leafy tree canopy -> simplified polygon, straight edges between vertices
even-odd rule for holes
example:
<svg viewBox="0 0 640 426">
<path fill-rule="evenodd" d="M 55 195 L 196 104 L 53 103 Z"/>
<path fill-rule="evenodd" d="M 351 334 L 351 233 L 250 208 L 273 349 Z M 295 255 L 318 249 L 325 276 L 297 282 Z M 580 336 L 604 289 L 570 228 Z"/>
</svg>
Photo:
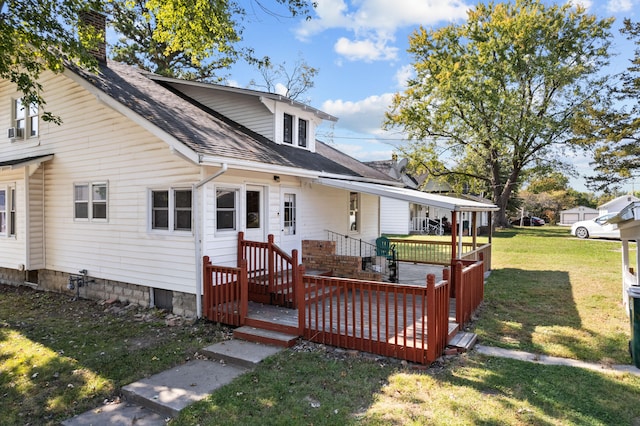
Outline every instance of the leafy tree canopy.
<svg viewBox="0 0 640 426">
<path fill-rule="evenodd" d="M 96 63 L 92 56 L 88 54 L 88 49 L 93 48 L 99 35 L 91 28 L 83 28 L 80 24 L 80 16 L 82 12 L 99 6 L 98 2 L 75 0 L 15 0 L 11 1 L 0 1 L 0 78 L 7 79 L 16 85 L 18 90 L 23 93 L 25 103 L 43 105 L 44 101 L 40 85 L 37 80 L 40 74 L 46 69 L 56 72 L 62 72 L 65 61 L 73 61 L 85 67 L 93 67 Z M 57 117 L 46 111 L 43 115 L 43 120 L 56 121 Z"/>
<path fill-rule="evenodd" d="M 111 50 L 114 59 L 166 76 L 198 80 L 219 80 L 224 77 L 217 74 L 240 59 L 259 65 L 269 65 L 268 58 L 256 58 L 252 49 L 237 47 L 242 38 L 243 24 L 247 12 L 234 0 L 107 0 L 106 9 L 111 16 L 112 25 L 121 37 Z M 304 0 L 270 0 L 272 6 L 284 6 L 292 16 L 304 14 L 309 18 L 310 7 L 315 5 Z M 257 0 L 253 0 L 266 13 L 272 13 L 269 8 Z"/>
<path fill-rule="evenodd" d="M 521 175 L 527 168 L 542 163 L 560 165 L 564 162 L 556 149 L 569 146 L 571 128 L 577 114 L 581 113 L 587 100 L 598 102 L 604 90 L 604 78 L 597 79 L 596 74 L 608 61 L 612 19 L 599 20 L 579 6 L 574 8 L 568 4 L 547 6 L 538 0 L 517 0 L 509 3 L 478 4 L 469 14 L 466 23 L 430 30 L 421 28 L 411 36 L 409 52 L 413 55 L 415 76 L 404 93 L 396 95 L 392 110 L 387 114 L 386 127 L 400 127 L 414 140 L 402 150 L 433 175 L 461 175 L 478 185 L 483 185 L 492 195 L 492 199 L 501 209 L 496 218 L 496 225 L 507 226 L 506 209 L 513 192 L 521 183 Z"/>
<path fill-rule="evenodd" d="M 44 105 L 45 99 L 37 80 L 44 70 L 62 73 L 65 63 L 72 62 L 84 67 L 95 67 L 96 62 L 89 52 L 104 35 L 81 23 L 82 13 L 89 10 L 106 11 L 110 16 L 110 21 L 121 36 L 113 51 L 114 58 L 167 76 L 207 79 L 214 78 L 216 70 L 222 69 L 241 58 L 259 63 L 250 49 L 237 49 L 236 44 L 241 40 L 242 22 L 245 12 L 234 0 L 14 0 L 0 1 L 0 77 L 12 81 L 24 95 L 25 102 Z M 308 18 L 310 9 L 314 4 L 304 0 L 270 0 L 269 5 L 285 7 L 291 15 L 305 14 Z M 270 9 L 258 0 L 252 1 L 268 13 Z M 60 120 L 45 111 L 44 120 Z"/>
</svg>

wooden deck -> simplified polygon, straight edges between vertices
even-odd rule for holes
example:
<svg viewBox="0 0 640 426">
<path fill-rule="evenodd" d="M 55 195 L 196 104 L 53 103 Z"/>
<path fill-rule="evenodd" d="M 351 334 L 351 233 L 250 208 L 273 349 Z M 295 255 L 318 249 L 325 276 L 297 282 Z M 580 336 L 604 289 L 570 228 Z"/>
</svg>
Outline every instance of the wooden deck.
<svg viewBox="0 0 640 426">
<path fill-rule="evenodd" d="M 204 313 L 208 319 L 226 324 L 282 333 L 329 345 L 403 359 L 408 361 L 429 364 L 441 356 L 451 339 L 482 301 L 483 287 L 482 261 L 458 261 L 449 268 L 442 269 L 442 279 L 431 273 L 424 277 L 424 271 L 415 270 L 415 282 L 395 284 L 311 274 L 307 273 L 303 265 L 296 266 L 297 252 L 288 257 L 273 244 L 270 237 L 268 244 L 244 241 L 239 235 L 239 268 L 213 266 L 207 257 L 203 257 Z M 405 274 L 412 272 L 412 267 L 403 264 Z M 458 286 L 452 286 L 454 280 L 458 282 Z"/>
<path fill-rule="evenodd" d="M 249 301 L 248 304 L 248 310 L 247 319 L 268 322 L 287 327 L 298 327 L 298 310 L 296 309 L 286 308 L 272 305 L 253 302 Z M 454 328 L 459 327 L 455 320 L 456 315 L 455 311 L 456 303 L 455 299 L 450 299 L 449 315 L 450 331 Z"/>
</svg>

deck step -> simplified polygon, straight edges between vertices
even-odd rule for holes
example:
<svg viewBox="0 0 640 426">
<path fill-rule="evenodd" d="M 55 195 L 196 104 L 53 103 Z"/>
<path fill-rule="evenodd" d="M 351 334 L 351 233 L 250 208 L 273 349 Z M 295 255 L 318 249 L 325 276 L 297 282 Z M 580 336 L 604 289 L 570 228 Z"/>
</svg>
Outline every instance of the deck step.
<svg viewBox="0 0 640 426">
<path fill-rule="evenodd" d="M 234 330 L 233 335 L 236 338 L 252 342 L 260 343 L 282 347 L 290 347 L 294 346 L 298 338 L 298 336 L 290 334 L 259 328 L 248 326 L 243 326 Z"/>
<path fill-rule="evenodd" d="M 465 352 L 473 348 L 473 347 L 477 341 L 477 336 L 475 333 L 467 332 L 459 332 L 449 341 L 448 346 L 458 349 L 459 352 Z"/>
<path fill-rule="evenodd" d="M 232 339 L 232 340 L 216 343 L 200 350 L 201 353 L 211 359 L 224 361 L 229 366 L 235 366 L 245 368 L 253 368 L 263 360 L 268 357 L 274 355 L 282 350 L 282 348 L 270 345 L 266 345 L 242 340 L 238 340 Z"/>
</svg>

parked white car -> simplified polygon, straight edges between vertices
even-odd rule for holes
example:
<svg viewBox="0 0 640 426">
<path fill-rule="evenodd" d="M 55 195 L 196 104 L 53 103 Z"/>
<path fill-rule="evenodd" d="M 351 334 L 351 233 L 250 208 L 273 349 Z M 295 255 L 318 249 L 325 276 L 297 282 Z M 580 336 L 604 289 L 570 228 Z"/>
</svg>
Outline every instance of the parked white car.
<svg viewBox="0 0 640 426">
<path fill-rule="evenodd" d="M 620 232 L 616 224 L 605 223 L 606 221 L 616 215 L 618 213 L 610 213 L 593 219 L 575 222 L 571 228 L 571 235 L 573 235 L 584 239 L 592 237 L 613 238 L 620 238 Z"/>
</svg>

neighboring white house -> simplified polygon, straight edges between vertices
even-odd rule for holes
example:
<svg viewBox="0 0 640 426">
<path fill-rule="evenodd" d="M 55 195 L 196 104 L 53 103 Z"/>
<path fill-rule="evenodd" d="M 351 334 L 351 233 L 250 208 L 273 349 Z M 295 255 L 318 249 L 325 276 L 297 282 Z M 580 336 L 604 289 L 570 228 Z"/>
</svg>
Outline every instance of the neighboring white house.
<svg viewBox="0 0 640 426">
<path fill-rule="evenodd" d="M 561 211 L 560 214 L 560 225 L 570 225 L 576 222 L 586 220 L 593 219 L 599 216 L 599 212 L 596 209 L 584 206 L 578 206 L 573 208 Z"/>
<path fill-rule="evenodd" d="M 418 203 L 411 203 L 404 200 L 392 199 L 383 196 L 380 200 L 380 229 L 383 234 L 392 234 L 407 235 L 413 233 L 441 233 L 446 226 L 443 221 L 452 222 L 452 211 L 448 206 L 435 203 L 428 204 Z M 398 160 L 393 159 L 368 162 L 366 164 L 386 174 L 393 179 L 403 183 L 405 187 L 415 189 L 420 187 L 422 192 L 429 194 L 435 199 L 442 196 L 458 199 L 462 202 L 466 200 L 488 205 L 492 205 L 490 201 L 476 196 L 466 195 L 459 197 L 451 197 L 444 195 L 451 193 L 451 185 L 433 180 L 428 180 L 428 176 L 424 175 L 414 178 L 406 173 L 407 159 Z M 469 233 L 472 220 L 471 212 L 464 212 L 458 220 L 462 227 L 462 231 Z M 489 211 L 481 211 L 476 219 L 478 227 L 489 226 Z"/>
<path fill-rule="evenodd" d="M 628 205 L 633 202 L 640 201 L 638 198 L 632 195 L 625 195 L 616 198 L 608 202 L 598 206 L 598 216 L 600 216 L 611 213 L 615 213 L 619 212 Z"/>
</svg>

